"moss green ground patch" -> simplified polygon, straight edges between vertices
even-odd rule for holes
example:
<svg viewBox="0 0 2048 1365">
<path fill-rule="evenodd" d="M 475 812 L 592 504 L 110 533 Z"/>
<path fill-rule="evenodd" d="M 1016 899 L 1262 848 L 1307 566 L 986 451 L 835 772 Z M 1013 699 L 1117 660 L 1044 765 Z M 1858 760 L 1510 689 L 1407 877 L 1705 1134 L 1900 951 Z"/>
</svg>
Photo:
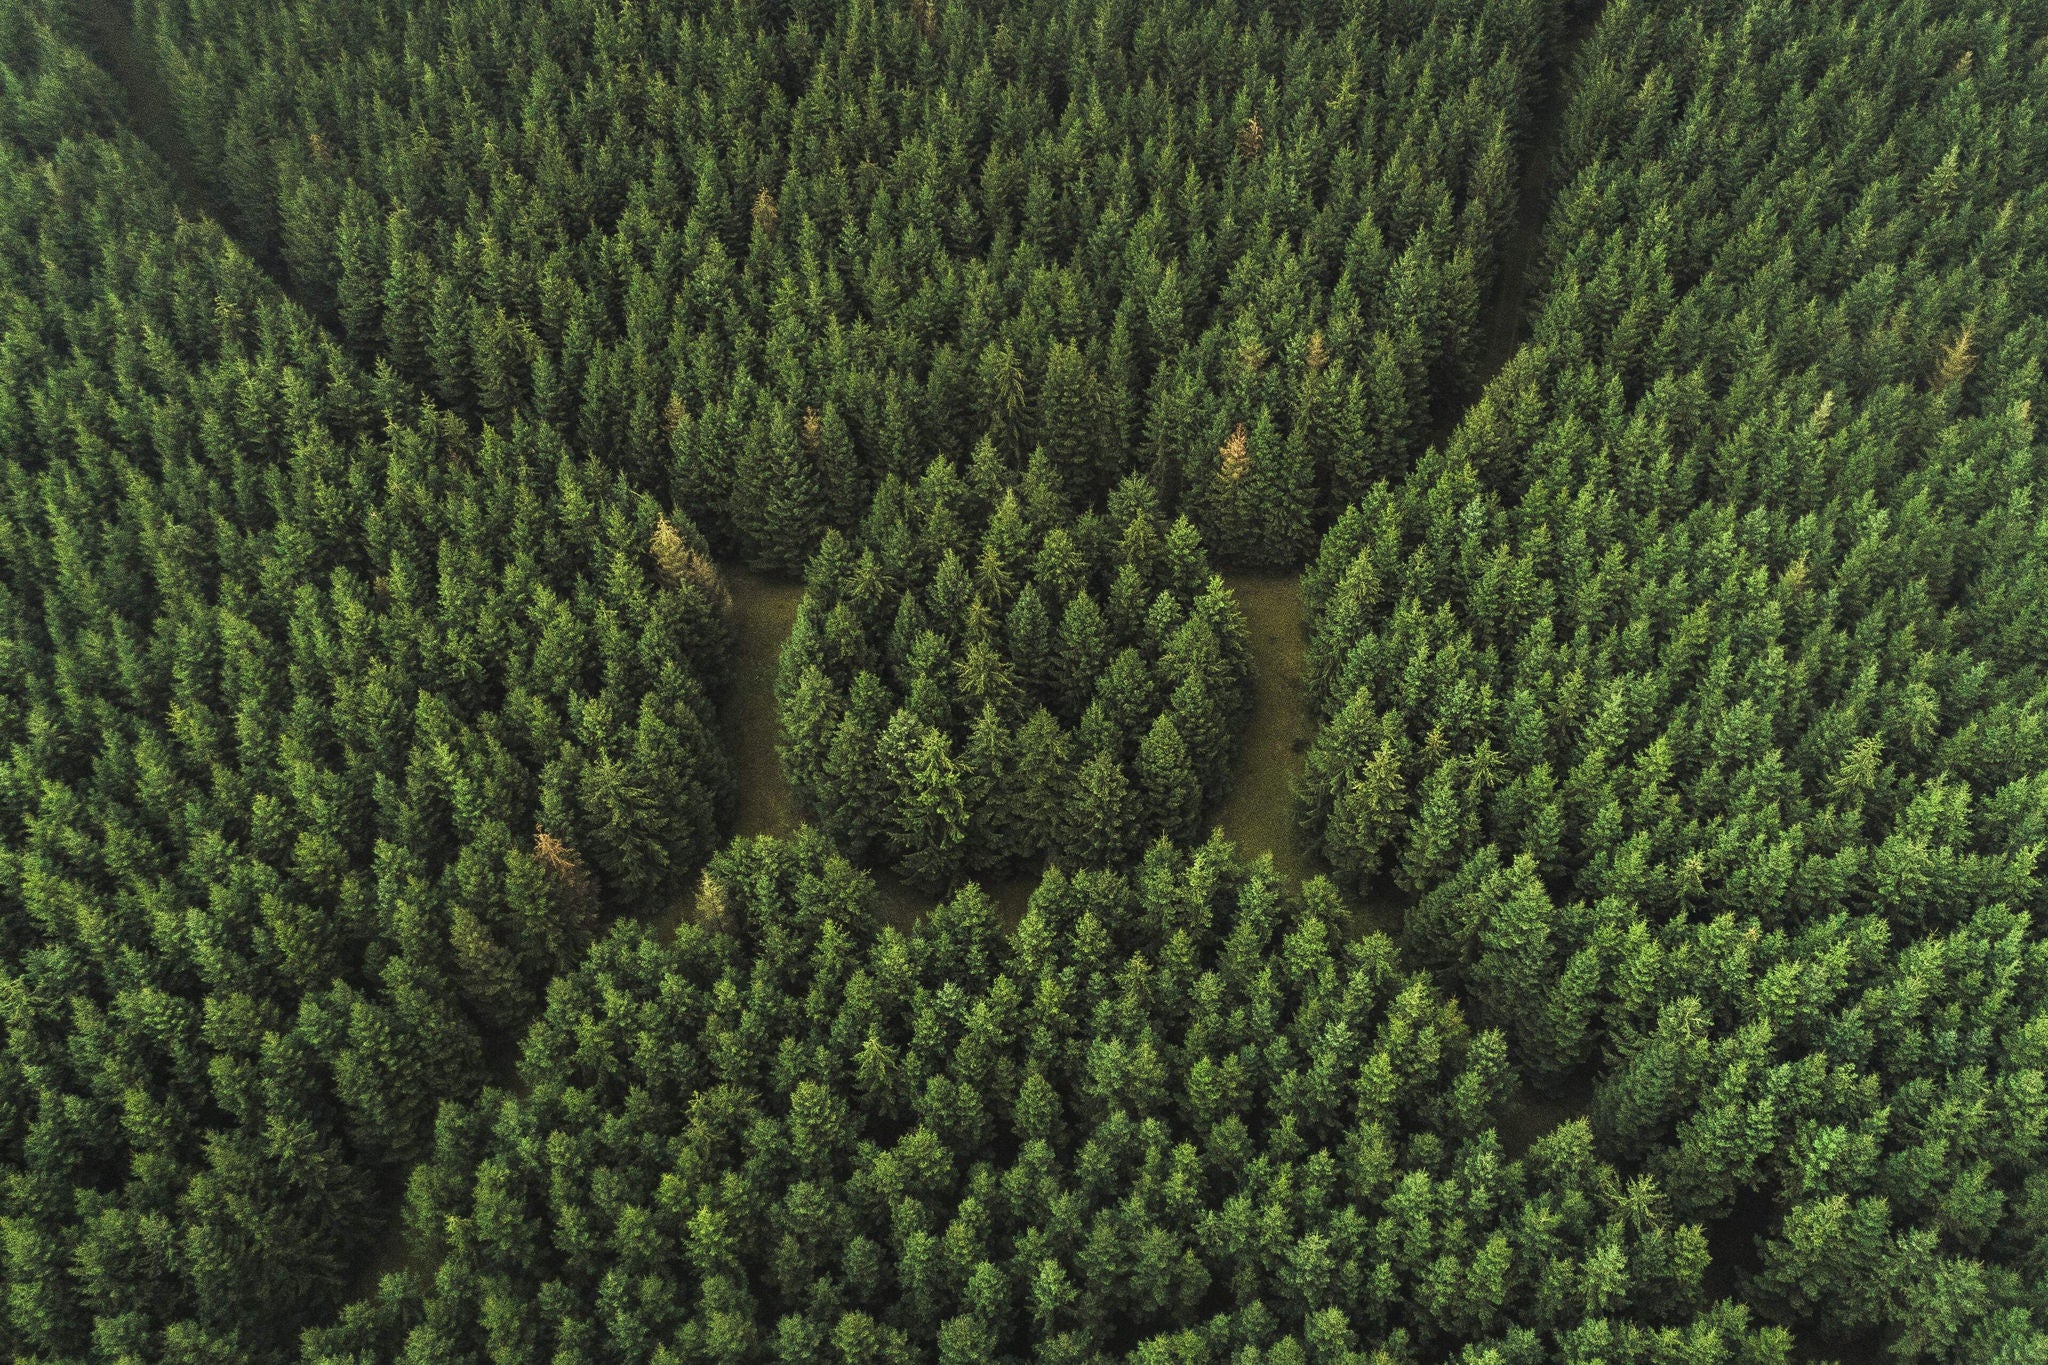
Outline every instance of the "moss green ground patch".
<svg viewBox="0 0 2048 1365">
<path fill-rule="evenodd" d="M 878 905 L 884 921 L 906 932 L 939 905 L 941 897 L 909 884 L 890 869 L 870 870 L 876 884 Z M 992 882 L 986 878 L 973 878 L 994 903 L 998 919 L 1005 931 L 1014 930 L 1029 908 L 1029 899 L 1040 883 L 1039 873 Z"/>
<path fill-rule="evenodd" d="M 723 720 L 726 741 L 733 756 L 738 787 L 735 835 L 788 834 L 800 823 L 791 792 L 782 775 L 777 752 L 781 732 L 774 689 L 781 649 L 791 630 L 804 591 L 800 583 L 777 582 L 747 571 L 727 569 L 724 574 L 733 599 L 732 616 L 738 639 L 735 667 Z"/>
<path fill-rule="evenodd" d="M 1225 575 L 1246 617 L 1251 643 L 1253 707 L 1231 786 L 1214 817 L 1244 856 L 1271 853 L 1275 870 L 1290 885 L 1317 871 L 1296 822 L 1292 788 L 1315 730 L 1302 685 L 1304 622 L 1298 575 Z"/>
</svg>

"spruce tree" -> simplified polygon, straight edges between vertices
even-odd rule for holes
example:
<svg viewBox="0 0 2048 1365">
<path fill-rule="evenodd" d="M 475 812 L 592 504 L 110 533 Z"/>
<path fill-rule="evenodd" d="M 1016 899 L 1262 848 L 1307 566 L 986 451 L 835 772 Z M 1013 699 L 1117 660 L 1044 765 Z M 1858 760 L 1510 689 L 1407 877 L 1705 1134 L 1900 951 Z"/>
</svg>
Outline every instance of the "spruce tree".
<svg viewBox="0 0 2048 1365">
<path fill-rule="evenodd" d="M 1084 761 L 1076 773 L 1059 818 L 1056 846 L 1062 860 L 1073 866 L 1115 866 L 1136 855 L 1141 813 L 1140 801 L 1123 767 L 1111 753 L 1097 751 Z"/>
<path fill-rule="evenodd" d="M 755 566 L 791 574 L 799 573 L 823 533 L 823 502 L 815 459 L 804 447 L 785 407 L 773 405 L 766 421 L 754 423 L 736 459 L 732 497 L 734 518 L 740 530 L 746 559 Z"/>
<path fill-rule="evenodd" d="M 1147 820 L 1175 840 L 1189 840 L 1194 836 L 1203 805 L 1203 790 L 1180 734 L 1169 714 L 1159 715 L 1139 745 L 1135 766 L 1138 786 L 1147 810 Z"/>
</svg>

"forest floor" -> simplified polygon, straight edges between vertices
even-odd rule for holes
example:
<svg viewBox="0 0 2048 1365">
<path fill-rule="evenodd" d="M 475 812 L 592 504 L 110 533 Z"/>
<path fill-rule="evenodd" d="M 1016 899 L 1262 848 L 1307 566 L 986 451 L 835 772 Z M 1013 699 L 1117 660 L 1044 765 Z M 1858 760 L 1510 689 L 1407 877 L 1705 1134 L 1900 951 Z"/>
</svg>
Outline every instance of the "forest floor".
<svg viewBox="0 0 2048 1365">
<path fill-rule="evenodd" d="M 156 71 L 151 55 L 138 41 L 126 6 L 118 0 L 84 0 L 79 9 L 86 26 L 90 47 L 125 94 L 128 128 L 163 160 L 172 190 L 184 206 L 212 212 L 216 205 L 197 169 L 168 89 Z"/>
<path fill-rule="evenodd" d="M 781 735 L 774 690 L 781 649 L 792 628 L 803 592 L 801 583 L 779 582 L 749 571 L 728 569 L 723 573 L 732 597 L 732 620 L 737 634 L 737 648 L 727 704 L 722 715 L 725 737 L 734 761 L 738 792 L 735 835 L 788 834 L 801 822 L 792 794 L 782 776 L 777 751 Z"/>
<path fill-rule="evenodd" d="M 1425 443 L 1437 447 L 1447 442 L 1491 382 L 1526 339 L 1533 325 L 1527 316 L 1533 271 L 1560 185 L 1554 183 L 1553 168 L 1561 142 L 1571 68 L 1577 52 L 1594 29 L 1606 0 L 1589 0 L 1574 7 L 1537 79 L 1540 89 L 1531 105 L 1527 142 L 1521 149 L 1515 222 L 1511 231 L 1496 244 L 1496 282 L 1479 323 L 1464 386 L 1442 391 Z"/>
<path fill-rule="evenodd" d="M 1244 857 L 1270 854 L 1274 869 L 1288 885 L 1296 885 L 1316 870 L 1295 816 L 1293 785 L 1315 731 L 1302 684 L 1305 626 L 1298 574 L 1225 574 L 1225 579 L 1243 612 L 1250 632 L 1252 711 L 1245 729 L 1233 781 L 1214 818 Z"/>
<path fill-rule="evenodd" d="M 1561 143 L 1571 69 L 1577 53 L 1598 22 L 1607 0 L 1583 0 L 1571 13 L 1538 79 L 1541 88 L 1532 106 L 1528 141 L 1522 150 L 1515 227 L 1499 244 L 1495 290 L 1482 320 L 1466 391 L 1438 412 L 1429 439 L 1436 446 L 1447 441 L 1534 328 L 1527 311 L 1535 264 L 1559 190 L 1553 168 Z M 1546 1095 L 1524 1081 L 1497 1112 L 1497 1131 L 1508 1157 L 1519 1158 L 1535 1140 L 1560 1125 L 1588 1115 L 1595 1091 L 1591 1078 L 1579 1078 L 1559 1094 Z M 1361 926 L 1398 934 L 1404 912 L 1399 906 L 1375 905 L 1360 909 Z M 1715 1264 L 1727 1275 L 1722 1253 L 1741 1249 L 1745 1266 L 1754 1262 L 1755 1254 L 1744 1238 L 1715 1250 Z"/>
<path fill-rule="evenodd" d="M 210 219 L 262 269 L 285 296 L 302 303 L 278 261 L 254 248 L 240 233 L 239 221 L 202 174 L 178 116 L 170 91 L 158 71 L 151 48 L 136 32 L 125 0 L 83 0 L 78 9 L 85 26 L 85 44 L 123 92 L 126 114 L 123 126 L 159 157 L 165 180 L 180 211 L 195 219 Z"/>
<path fill-rule="evenodd" d="M 1226 574 L 1246 617 L 1251 641 L 1253 703 L 1234 780 L 1214 819 L 1245 856 L 1271 855 L 1275 870 L 1290 887 L 1319 870 L 1294 818 L 1292 787 L 1315 729 L 1301 684 L 1305 629 L 1297 574 Z M 737 646 L 732 683 L 722 720 L 739 787 L 735 835 L 787 834 L 803 819 L 781 772 L 777 752 L 780 734 L 774 687 L 781 649 L 792 627 L 803 590 L 800 584 L 778 581 L 740 569 L 725 574 L 732 597 Z M 884 871 L 876 875 L 885 918 L 904 927 L 933 907 L 936 899 Z M 1038 876 L 1029 874 L 985 886 L 1007 925 L 1020 920 Z"/>
<path fill-rule="evenodd" d="M 1297 818 L 1294 787 L 1317 728 L 1302 679 L 1307 627 L 1300 591 L 1300 574 L 1225 573 L 1248 625 L 1252 672 L 1252 710 L 1243 733 L 1232 785 L 1212 817 L 1243 857 L 1270 856 L 1273 870 L 1290 890 L 1328 869 L 1304 836 Z M 1399 934 L 1403 911 L 1400 901 L 1383 895 L 1358 903 L 1346 930 Z"/>
<path fill-rule="evenodd" d="M 1502 1106 L 1497 1117 L 1497 1131 L 1504 1150 L 1511 1159 L 1521 1157 L 1535 1140 L 1559 1125 L 1584 1115 L 1589 1111 L 1594 1095 L 1593 1080 L 1588 1076 L 1575 1076 L 1558 1094 L 1545 1094 L 1524 1082 Z"/>
</svg>

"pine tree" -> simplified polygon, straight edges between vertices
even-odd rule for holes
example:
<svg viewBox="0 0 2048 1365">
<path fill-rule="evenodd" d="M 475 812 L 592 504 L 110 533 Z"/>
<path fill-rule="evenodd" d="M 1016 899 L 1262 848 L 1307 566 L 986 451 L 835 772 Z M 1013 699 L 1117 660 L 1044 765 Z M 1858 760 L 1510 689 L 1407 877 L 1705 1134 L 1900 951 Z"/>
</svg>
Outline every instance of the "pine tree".
<svg viewBox="0 0 2048 1365">
<path fill-rule="evenodd" d="M 1185 745 L 1170 715 L 1159 714 L 1140 744 L 1135 767 L 1139 789 L 1144 802 L 1146 824 L 1161 829 L 1170 838 L 1182 841 L 1193 839 L 1203 806 L 1203 792 Z"/>
<path fill-rule="evenodd" d="M 1014 350 L 1006 341 L 991 346 L 983 351 L 979 364 L 977 379 L 981 410 L 988 415 L 988 431 L 998 450 L 1012 465 L 1019 465 L 1036 442 L 1036 420 L 1029 401 L 1024 371 Z"/>
<path fill-rule="evenodd" d="M 337 314 L 354 351 L 360 355 L 370 353 L 380 342 L 388 253 L 373 205 L 363 196 L 352 196 L 336 228 L 338 276 L 336 287 Z"/>
<path fill-rule="evenodd" d="M 1049 686 L 1054 678 L 1053 625 L 1035 583 L 1025 583 L 1008 613 L 1005 630 L 1007 648 L 1016 680 L 1023 688 L 1036 693 Z"/>
<path fill-rule="evenodd" d="M 1015 777 L 1020 842 L 1036 850 L 1053 846 L 1067 798 L 1070 746 L 1053 715 L 1041 706 L 1018 732 Z"/>
<path fill-rule="evenodd" d="M 1094 689 L 1095 679 L 1103 673 L 1109 650 L 1108 626 L 1094 597 L 1084 589 L 1076 593 L 1068 604 L 1061 621 L 1055 664 L 1063 714 L 1078 716 Z"/>
<path fill-rule="evenodd" d="M 1022 824 L 1020 784 L 1017 775 L 1016 740 L 994 705 L 983 705 L 962 753 L 963 785 L 970 813 L 968 833 L 970 865 L 977 870 L 1003 869 L 1028 858 L 1034 849 Z"/>
<path fill-rule="evenodd" d="M 951 742 L 938 730 L 927 728 L 915 743 L 895 805 L 891 825 L 891 839 L 906 879 L 929 888 L 947 887 L 958 875 L 966 858 L 969 816 L 962 774 L 954 759 Z"/>
<path fill-rule="evenodd" d="M 828 400 L 821 411 L 806 410 L 801 429 L 802 443 L 817 467 L 824 521 L 833 526 L 851 526 L 857 522 L 867 484 L 860 467 L 859 453 L 848 425 L 837 403 Z"/>
<path fill-rule="evenodd" d="M 816 815 L 822 825 L 853 857 L 862 857 L 884 832 L 888 807 L 888 791 L 878 749 L 879 732 L 852 702 L 832 733 L 817 787 Z"/>
<path fill-rule="evenodd" d="M 384 344 L 394 365 L 406 376 L 423 376 L 427 360 L 434 295 L 432 268 L 424 255 L 412 248 L 410 224 L 401 208 L 389 217 L 386 233 L 389 255 L 383 290 L 382 329 Z"/>
<path fill-rule="evenodd" d="M 822 500 L 815 463 L 803 446 L 785 406 L 773 404 L 768 422 L 755 424 L 736 461 L 731 513 L 741 531 L 749 564 L 786 573 L 799 573 L 823 533 Z"/>
<path fill-rule="evenodd" d="M 833 737 L 841 717 L 841 699 L 826 674 L 815 666 L 805 669 L 791 697 L 779 710 L 782 740 L 777 749 L 784 780 L 796 791 L 819 791 L 823 785 Z"/>
<path fill-rule="evenodd" d="M 1059 820 L 1057 845 L 1061 859 L 1073 866 L 1117 866 L 1136 856 L 1139 850 L 1141 806 L 1122 765 L 1110 754 L 1098 751 L 1084 761 L 1076 774 Z"/>
<path fill-rule="evenodd" d="M 472 365 L 469 311 L 454 280 L 445 276 L 434 282 L 426 320 L 425 339 L 426 359 L 431 370 L 435 392 L 448 411 L 470 415 L 476 388 Z"/>
<path fill-rule="evenodd" d="M 1366 764 L 1340 789 L 1324 830 L 1325 850 L 1332 866 L 1354 885 L 1363 886 L 1382 869 L 1385 851 L 1397 841 L 1407 809 L 1407 789 L 1400 762 L 1391 745 L 1383 742 Z"/>
<path fill-rule="evenodd" d="M 1101 439 L 1104 423 L 1097 378 L 1087 370 L 1079 349 L 1070 342 L 1059 342 L 1051 349 L 1038 403 L 1044 447 L 1065 485 L 1085 497 L 1086 491 L 1102 486 Z"/>
<path fill-rule="evenodd" d="M 1432 885 L 1455 867 L 1465 851 L 1467 815 L 1458 780 L 1458 764 L 1444 761 L 1426 773 L 1417 794 L 1416 810 L 1402 849 L 1397 880 L 1405 889 L 1420 890 Z"/>
</svg>

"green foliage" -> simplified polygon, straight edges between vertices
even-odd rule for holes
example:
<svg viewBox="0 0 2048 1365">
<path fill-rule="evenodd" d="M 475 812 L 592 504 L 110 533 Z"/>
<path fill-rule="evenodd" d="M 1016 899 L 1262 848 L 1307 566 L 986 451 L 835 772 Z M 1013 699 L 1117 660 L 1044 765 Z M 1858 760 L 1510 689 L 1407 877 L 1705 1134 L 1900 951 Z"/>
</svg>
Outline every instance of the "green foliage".
<svg viewBox="0 0 2048 1365">
<path fill-rule="evenodd" d="M 1004 473 L 986 444 L 967 478 L 936 460 L 916 485 L 886 479 L 861 530 L 860 549 L 832 530 L 806 573 L 806 592 L 780 665 L 784 776 L 821 825 L 850 854 L 889 863 L 918 885 L 945 888 L 963 874 L 992 874 L 1050 857 L 1063 867 L 1120 865 L 1137 857 L 1160 833 L 1191 837 L 1209 792 L 1220 791 L 1247 700 L 1248 648 L 1242 615 L 1185 518 L 1165 526 L 1153 486 L 1133 476 L 1112 492 L 1105 511 L 1070 516 L 1042 456 L 1017 480 Z"/>
<path fill-rule="evenodd" d="M 136 52 L 111 6 L 0 4 L 0 1353 L 29 1362 L 374 1361 L 1335 1365 L 2048 1359 L 2048 674 L 2048 451 L 2036 429 L 2048 340 L 2048 8 L 2039 0 L 1569 0 L 639 5 L 136 0 Z M 1295 896 L 1200 833 L 1245 724 L 1248 632 L 1216 564 L 1288 568 L 1309 558 L 1307 684 L 1322 726 L 1305 761 L 1299 813 L 1339 887 L 1400 900 L 1400 940 L 1339 934 L 1350 908 L 1319 878 Z M 730 793 L 710 699 L 728 644 L 714 547 L 806 587 L 775 688 L 784 772 L 819 828 L 712 851 Z M 178 209 L 128 124 L 158 119 L 153 65 L 194 156 L 183 204 L 227 204 L 240 248 Z M 912 929 L 884 928 L 860 861 L 951 894 Z M 1014 933 L 969 879 L 1048 868 Z M 1512 1160 L 1492 1127 L 1576 1107 Z M 1533 244 L 1526 337 L 1499 267 Z M 515 1094 L 482 1088 L 534 1017 Z M 675 939 L 605 918 L 673 911 L 696 886 Z"/>
<path fill-rule="evenodd" d="M 1500 235 L 1514 225 L 1516 151 L 1558 8 L 1532 0 L 1270 7 L 1241 0 L 1056 3 L 653 7 L 560 0 L 509 7 L 148 0 L 136 6 L 208 179 L 226 188 L 244 234 L 287 261 L 294 287 L 459 414 L 540 417 L 693 513 L 752 565 L 794 571 L 828 526 L 850 531 L 879 481 L 963 456 L 985 437 L 1015 466 L 1039 447 L 1079 501 L 1093 501 L 1134 470 L 1163 480 L 1225 560 L 1290 567 L 1312 552 L 1318 507 L 1406 464 L 1426 417 L 1464 382 Z M 1218 454 L 1240 426 L 1253 446 L 1238 466 Z"/>
<path fill-rule="evenodd" d="M 697 533 L 524 419 L 477 433 L 417 400 L 385 370 L 367 376 L 208 224 L 182 220 L 139 146 L 64 112 L 102 99 L 104 83 L 86 80 L 71 103 L 51 93 L 84 59 L 37 43 L 7 49 L 0 183 L 0 1002 L 6 1021 L 0 1060 L 0 1354 L 16 1360 L 274 1359 L 295 1348 L 297 1328 L 339 1297 L 385 1222 L 381 1183 L 428 1150 L 437 1104 L 480 1087 L 490 1033 L 522 1025 L 607 912 L 658 906 L 709 853 L 728 782 L 700 669 L 718 670 L 727 643 L 712 593 L 657 563 L 663 527 L 684 567 L 704 563 Z"/>
<path fill-rule="evenodd" d="M 1161 842 L 1132 873 L 1050 874 L 1007 940 L 978 888 L 963 890 L 908 933 L 881 926 L 867 880 L 808 830 L 791 841 L 740 840 L 712 861 L 696 914 L 669 944 L 624 925 L 554 989 L 522 1059 L 523 1096 L 496 1093 L 443 1115 L 435 1156 L 414 1174 L 407 1218 L 431 1261 L 308 1342 L 310 1360 L 787 1359 L 1415 1361 L 1440 1359 L 1783 1362 L 1788 1342 L 1700 1288 L 1708 1250 L 1699 1227 L 1674 1220 L 1654 1179 L 1627 1180 L 1596 1158 L 1586 1124 L 1569 1124 L 1509 1161 L 1488 1123 L 1510 1080 L 1498 1034 L 1473 1032 L 1425 978 L 1402 972 L 1387 938 L 1338 939 L 1330 886 L 1315 880 L 1295 899 L 1219 841 L 1188 853 Z"/>
<path fill-rule="evenodd" d="M 2034 417 L 2045 354 L 2039 262 L 2048 238 L 2041 6 L 1843 4 L 1609 5 L 1577 60 L 1552 182 L 1563 187 L 1535 271 L 1534 333 L 1441 449 L 1399 482 L 1372 485 L 1337 519 L 1303 585 L 1316 622 L 1307 671 L 1325 721 L 1305 766 L 1302 818 L 1341 877 L 1412 892 L 1405 947 L 1455 976 L 1479 1019 L 1505 1028 L 1515 1060 L 1546 1086 L 1591 1078 L 1602 1154 L 1657 1176 L 1684 1216 L 1757 1218 L 1765 1229 L 1747 1296 L 1768 1317 L 1915 1360 L 2034 1359 L 2048 1339 L 2037 1145 L 2048 1116 L 2033 1039 L 2048 1017 L 2040 954 L 2048 743 L 2042 579 L 2048 456 Z"/>
</svg>

